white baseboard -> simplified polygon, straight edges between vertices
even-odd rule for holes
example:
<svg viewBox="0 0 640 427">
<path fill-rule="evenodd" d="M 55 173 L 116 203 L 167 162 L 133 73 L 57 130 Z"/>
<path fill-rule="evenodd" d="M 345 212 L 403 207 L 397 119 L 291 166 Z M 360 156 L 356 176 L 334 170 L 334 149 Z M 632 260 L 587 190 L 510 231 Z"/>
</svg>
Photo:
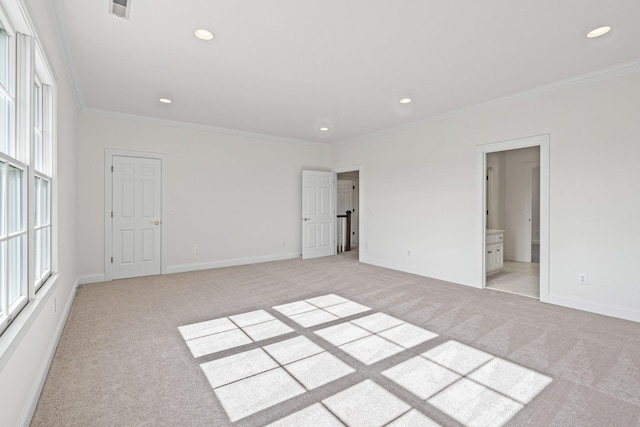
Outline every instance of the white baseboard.
<svg viewBox="0 0 640 427">
<path fill-rule="evenodd" d="M 478 284 L 462 283 L 453 278 L 439 277 L 435 277 L 418 268 L 407 267 L 406 265 L 396 264 L 382 261 L 374 259 L 367 257 L 361 257 L 360 260 L 361 263 L 372 265 L 398 271 L 417 275 L 422 277 L 426 277 L 447 282 L 453 284 L 471 287 L 481 289 L 483 284 Z"/>
<path fill-rule="evenodd" d="M 291 259 L 295 259 L 300 257 L 300 253 L 288 253 L 286 254 L 282 254 L 258 257 L 239 258 L 226 260 L 207 262 L 203 263 L 168 266 L 166 273 L 168 274 L 186 272 L 226 267 L 262 263 L 264 262 L 279 261 Z"/>
<path fill-rule="evenodd" d="M 96 283 L 104 282 L 105 280 L 105 275 L 103 274 L 93 274 L 95 275 L 91 275 L 79 276 L 78 280 L 78 284 L 81 285 Z"/>
<path fill-rule="evenodd" d="M 47 376 L 68 317 L 75 298 L 79 280 L 77 280 L 64 308 L 62 315 L 56 328 L 52 339 L 44 355 L 34 383 L 32 386 L 19 422 L 20 426 L 28 427 L 30 424 L 35 411 Z"/>
<path fill-rule="evenodd" d="M 608 316 L 631 321 L 640 322 L 640 311 L 637 311 L 625 308 L 607 305 L 580 300 L 554 295 L 549 295 L 548 303 L 556 305 L 579 310 Z M 425 277 L 431 277 L 416 269 L 407 268 L 403 266 L 366 257 L 361 257 L 360 262 L 367 264 L 418 275 Z M 442 278 L 434 278 L 436 279 L 446 281 L 457 284 L 477 288 L 481 287 L 472 284 L 460 283 Z"/>
<path fill-rule="evenodd" d="M 640 322 L 640 311 L 633 310 L 626 308 L 608 305 L 581 300 L 550 294 L 549 297 L 549 303 L 565 307 L 594 313 L 622 319 L 631 321 Z"/>
</svg>

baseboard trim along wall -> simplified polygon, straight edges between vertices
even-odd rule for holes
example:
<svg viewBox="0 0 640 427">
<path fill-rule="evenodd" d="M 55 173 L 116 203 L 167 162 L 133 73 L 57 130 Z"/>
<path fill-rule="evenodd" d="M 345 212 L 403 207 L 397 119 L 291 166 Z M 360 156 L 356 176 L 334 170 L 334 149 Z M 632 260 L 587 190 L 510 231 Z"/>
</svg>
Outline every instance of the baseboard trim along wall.
<svg viewBox="0 0 640 427">
<path fill-rule="evenodd" d="M 587 301 L 564 297 L 551 294 L 549 297 L 549 303 L 565 307 L 593 313 L 631 321 L 640 322 L 640 312 L 621 307 L 600 304 Z"/>
<path fill-rule="evenodd" d="M 549 295 L 549 299 L 548 303 L 564 307 L 626 320 L 640 322 L 640 312 L 621 307 L 606 305 L 554 295 Z M 367 264 L 418 275 L 426 277 L 430 277 L 419 271 L 402 266 L 369 258 L 362 258 L 361 262 Z M 453 280 L 449 280 L 440 278 L 435 279 L 450 282 L 456 284 L 480 289 L 482 286 L 476 286 L 471 284 L 459 283 Z"/>
<path fill-rule="evenodd" d="M 78 280 L 77 281 L 68 299 L 58 325 L 48 347 L 43 359 L 37 375 L 36 380 L 32 386 L 29 396 L 20 418 L 19 425 L 25 427 L 29 426 L 33 417 L 52 362 L 63 331 L 76 295 Z"/>
<path fill-rule="evenodd" d="M 286 260 L 300 258 L 300 253 L 286 253 L 288 254 L 283 254 L 255 257 L 240 258 L 208 262 L 204 263 L 176 265 L 167 267 L 167 274 L 178 273 L 202 270 L 243 265 Z"/>
<path fill-rule="evenodd" d="M 398 263 L 386 262 L 366 257 L 361 256 L 360 261 L 361 263 L 403 272 L 418 275 L 418 276 L 431 278 L 454 284 L 480 289 L 482 288 L 482 284 L 477 284 L 463 283 L 455 278 L 437 277 L 428 274 L 420 268 L 407 267 L 406 265 Z"/>
<path fill-rule="evenodd" d="M 105 275 L 103 274 L 96 274 L 94 275 L 90 275 L 80 276 L 78 280 L 78 284 L 81 285 L 97 283 L 104 282 L 105 280 Z"/>
<path fill-rule="evenodd" d="M 170 274 L 187 272 L 243 265 L 286 260 L 300 258 L 300 253 L 287 253 L 283 254 L 256 257 L 240 258 L 193 264 L 187 264 L 168 266 L 166 270 L 166 274 Z M 88 275 L 80 276 L 78 280 L 79 285 L 95 284 L 105 282 L 105 278 L 104 274 Z"/>
</svg>

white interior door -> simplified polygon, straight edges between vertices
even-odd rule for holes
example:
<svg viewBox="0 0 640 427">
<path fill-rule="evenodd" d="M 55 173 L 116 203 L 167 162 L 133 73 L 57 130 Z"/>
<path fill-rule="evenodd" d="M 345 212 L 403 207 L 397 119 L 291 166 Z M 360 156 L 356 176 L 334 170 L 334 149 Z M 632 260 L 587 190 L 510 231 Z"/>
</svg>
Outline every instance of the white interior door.
<svg viewBox="0 0 640 427">
<path fill-rule="evenodd" d="M 119 156 L 113 156 L 112 185 L 112 255 L 111 274 L 114 279 L 161 274 L 161 161 L 157 159 Z"/>
<path fill-rule="evenodd" d="M 336 210 L 336 174 L 332 172 L 302 171 L 302 258 L 305 259 L 332 255 L 336 255 L 335 234 Z"/>
</svg>

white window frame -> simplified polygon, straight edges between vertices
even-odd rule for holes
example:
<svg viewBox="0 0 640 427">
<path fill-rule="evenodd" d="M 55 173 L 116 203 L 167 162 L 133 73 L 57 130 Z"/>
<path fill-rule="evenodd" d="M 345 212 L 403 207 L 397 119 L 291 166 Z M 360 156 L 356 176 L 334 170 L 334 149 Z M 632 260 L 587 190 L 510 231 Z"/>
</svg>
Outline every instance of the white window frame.
<svg viewBox="0 0 640 427">
<path fill-rule="evenodd" d="M 8 207 L 0 216 L 4 222 L 5 235 L 0 236 L 0 245 L 4 246 L 1 262 L 3 266 L 0 284 L 0 305 L 0 332 L 6 330 L 29 301 L 28 270 L 28 252 L 29 238 L 27 187 L 29 179 L 29 170 L 28 165 L 22 162 L 25 153 L 21 145 L 20 135 L 18 129 L 19 103 L 17 102 L 20 92 L 18 75 L 24 69 L 19 62 L 25 57 L 20 55 L 18 45 L 20 37 L 13 29 L 4 11 L 0 8 L 0 21 L 10 39 L 8 47 L 8 87 L 0 86 L 3 95 L 8 101 L 9 117 L 8 144 L 4 153 L 0 151 L 0 159 L 5 165 L 5 172 L 0 178 L 3 189 L 2 194 L 4 199 L 2 205 Z M 22 171 L 22 176 L 20 193 L 21 217 L 20 221 L 22 226 L 19 230 L 11 232 L 9 226 L 8 204 L 9 200 L 9 170 L 12 166 Z M 9 301 L 9 289 L 13 286 L 9 281 L 11 276 L 9 272 L 9 243 L 17 239 L 22 239 L 22 245 L 20 257 L 21 270 L 18 274 L 21 279 L 19 286 L 21 295 L 13 301 Z"/>
<path fill-rule="evenodd" d="M 3 189 L 4 205 L 8 205 L 8 168 L 13 167 L 22 170 L 23 175 L 21 188 L 22 220 L 23 226 L 21 230 L 11 233 L 8 229 L 8 215 L 2 215 L 5 222 L 6 235 L 0 237 L 0 245 L 4 245 L 5 249 L 3 254 L 3 258 L 0 262 L 5 268 L 2 269 L 2 278 L 0 282 L 2 284 L 0 302 L 2 306 L 0 309 L 0 331 L 4 331 L 26 305 L 29 300 L 29 293 L 28 284 L 24 282 L 27 280 L 27 270 L 28 264 L 27 260 L 28 238 L 29 230 L 26 224 L 27 201 L 25 196 L 27 191 L 28 171 L 27 166 L 1 153 L 0 154 L 0 159 L 6 166 L 5 172 L 0 178 Z M 10 242 L 18 238 L 23 238 L 21 255 L 22 263 L 22 270 L 20 273 L 23 283 L 19 284 L 23 290 L 23 294 L 19 298 L 12 302 L 9 301 L 10 275 L 7 267 L 9 258 L 8 247 Z"/>
<path fill-rule="evenodd" d="M 52 160 L 51 156 L 52 148 L 51 134 L 47 131 L 52 116 L 51 93 L 50 86 L 43 84 L 37 73 L 33 85 L 38 86 L 40 95 L 38 100 L 38 91 L 34 89 L 33 106 L 40 109 L 37 113 L 34 107 L 33 127 L 31 158 L 33 166 L 33 173 L 32 198 L 34 206 L 33 237 L 32 236 L 33 259 L 32 266 L 34 286 L 36 293 L 51 275 L 52 267 L 52 208 Z M 42 194 L 42 187 L 36 185 L 37 180 L 48 182 L 47 195 Z M 42 241 L 38 239 L 38 235 L 48 230 L 48 238 L 46 244 L 46 252 Z M 38 211 L 43 205 L 47 204 L 46 208 L 47 216 L 46 221 L 43 221 Z M 37 132 L 40 134 L 40 154 L 35 146 Z M 47 269 L 43 269 L 43 251 L 46 256 Z M 40 162 L 36 162 L 36 155 L 40 155 Z M 41 115 L 39 124 L 37 119 L 38 115 Z M 42 170 L 37 170 L 40 165 Z"/>
<path fill-rule="evenodd" d="M 0 93 L 9 100 L 11 130 L 8 148 L 2 147 L 6 152 L 0 152 L 0 161 L 6 165 L 5 172 L 0 175 L 3 201 L 0 221 L 4 221 L 6 233 L 0 236 L 0 245 L 4 245 L 4 254 L 0 253 L 0 347 L 0 367 L 7 353 L 47 299 L 58 275 L 56 250 L 57 244 L 56 184 L 55 105 L 55 81 L 28 17 L 22 14 L 8 16 L 0 3 L 0 22 L 10 37 L 9 50 L 9 84 L 7 88 L 0 87 Z M 20 195 L 22 206 L 21 228 L 10 235 L 8 227 L 9 197 L 7 190 L 9 184 L 9 166 L 22 170 L 21 190 Z M 20 273 L 20 297 L 9 307 L 8 295 L 10 289 L 15 283 L 9 283 L 8 260 L 9 242 L 17 238 L 22 239 L 21 255 L 19 263 L 22 269 Z M 42 113 L 42 122 L 36 125 L 35 109 L 36 105 L 36 83 L 41 87 L 42 101 L 39 106 Z M 40 133 L 42 142 L 42 162 L 35 163 L 35 133 Z M 47 206 L 48 214 L 45 221 L 36 222 L 36 206 L 42 206 L 43 201 Z M 47 248 L 36 245 L 36 235 L 46 232 L 40 230 L 48 230 Z M 48 182 L 47 195 L 37 203 L 35 198 L 43 196 L 36 187 L 36 182 Z M 36 251 L 44 252 L 48 260 L 43 268 L 36 266 Z M 11 18 L 20 23 L 21 32 L 25 27 L 30 34 L 17 33 L 11 23 Z"/>
</svg>

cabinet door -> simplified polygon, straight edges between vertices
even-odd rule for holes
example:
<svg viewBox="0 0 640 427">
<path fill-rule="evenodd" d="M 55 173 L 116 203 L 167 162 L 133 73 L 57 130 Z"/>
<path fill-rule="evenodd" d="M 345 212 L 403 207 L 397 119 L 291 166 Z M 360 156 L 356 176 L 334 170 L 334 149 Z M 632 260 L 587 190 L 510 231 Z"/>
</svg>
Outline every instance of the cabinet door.
<svg viewBox="0 0 640 427">
<path fill-rule="evenodd" d="M 496 251 L 494 245 L 488 245 L 486 251 L 485 262 L 486 260 L 486 272 L 488 273 L 496 269 Z"/>
<path fill-rule="evenodd" d="M 501 243 L 500 245 L 496 245 L 495 254 L 495 268 L 499 270 L 503 268 L 503 246 Z"/>
</svg>

